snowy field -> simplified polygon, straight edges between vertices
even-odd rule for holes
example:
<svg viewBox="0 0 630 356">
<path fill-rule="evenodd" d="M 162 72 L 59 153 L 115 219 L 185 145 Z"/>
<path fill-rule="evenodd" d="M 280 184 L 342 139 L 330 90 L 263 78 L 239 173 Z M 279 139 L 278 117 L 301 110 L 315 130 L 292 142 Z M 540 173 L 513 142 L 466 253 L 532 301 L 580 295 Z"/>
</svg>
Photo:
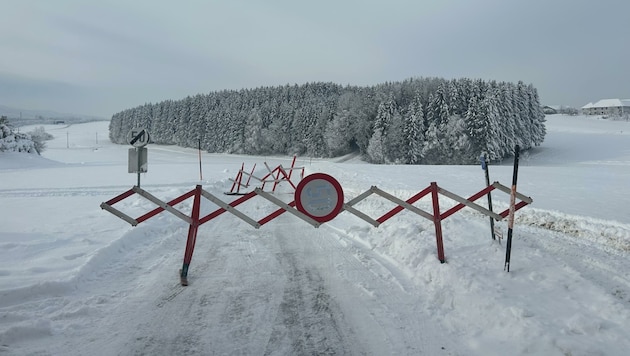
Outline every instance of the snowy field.
<svg viewBox="0 0 630 356">
<path fill-rule="evenodd" d="M 433 222 L 405 210 L 376 229 L 347 211 L 317 229 L 287 213 L 257 230 L 228 213 L 200 227 L 189 275 L 189 287 L 180 286 L 177 270 L 181 267 L 188 228 L 185 222 L 165 212 L 133 228 L 98 205 L 136 185 L 136 175 L 127 173 L 127 147 L 108 142 L 108 122 L 44 127 L 55 136 L 42 156 L 0 153 L 0 355 L 560 355 L 627 355 L 630 348 L 630 213 L 630 123 L 582 117 L 547 116 L 548 135 L 542 146 L 522 154 L 517 191 L 533 198 L 533 204 L 516 212 L 510 273 L 504 272 L 505 243 L 491 240 L 488 218 L 467 207 L 443 221 L 445 264 L 438 262 Z M 309 173 L 329 173 L 342 184 L 346 202 L 374 186 L 405 200 L 434 182 L 457 195 L 469 196 L 486 186 L 481 166 L 375 166 L 355 160 L 321 160 L 299 157 L 297 164 Z M 141 188 L 166 201 L 174 198 L 199 185 L 228 202 L 236 198 L 225 194 L 243 161 L 247 169 L 290 164 L 290 157 L 252 157 L 203 153 L 203 180 L 200 176 L 197 150 L 149 145 L 149 172 L 142 175 Z M 136 218 L 156 206 L 136 194 L 115 206 Z M 238 208 L 258 220 L 277 208 L 259 196 Z M 392 202 L 371 197 L 354 207 L 375 218 L 393 207 Z M 490 166 L 491 181 L 512 185 L 512 161 L 508 160 Z M 508 194 L 493 192 L 495 211 L 507 208 Z M 291 187 L 284 182 L 274 195 L 287 202 L 292 200 Z M 429 196 L 414 205 L 432 212 Z M 202 215 L 217 208 L 204 199 Z M 441 196 L 442 212 L 455 202 Z M 191 199 L 176 207 L 189 213 Z M 504 221 L 496 223 L 507 236 Z"/>
</svg>

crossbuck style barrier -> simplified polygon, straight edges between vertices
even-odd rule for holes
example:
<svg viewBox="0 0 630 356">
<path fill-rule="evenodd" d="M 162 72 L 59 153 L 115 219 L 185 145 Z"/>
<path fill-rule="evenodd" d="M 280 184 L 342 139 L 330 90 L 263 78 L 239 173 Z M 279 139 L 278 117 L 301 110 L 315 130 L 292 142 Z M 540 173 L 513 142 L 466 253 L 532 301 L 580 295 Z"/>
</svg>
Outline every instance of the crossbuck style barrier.
<svg viewBox="0 0 630 356">
<path fill-rule="evenodd" d="M 323 223 L 333 219 L 337 214 L 344 210 L 358 217 L 376 227 L 406 209 L 434 222 L 438 257 L 441 263 L 446 262 L 443 245 L 441 221 L 467 206 L 499 221 L 508 216 L 510 208 L 498 214 L 473 202 L 497 189 L 511 195 L 510 188 L 495 182 L 466 199 L 439 187 L 436 182 L 432 182 L 429 186 L 406 200 L 398 198 L 374 186 L 346 203 L 343 203 L 343 193 L 340 185 L 333 177 L 319 172 L 308 176 L 298 184 L 293 201 L 286 203 L 260 188 L 248 193 L 229 203 L 223 201 L 205 190 L 199 185 L 194 189 L 168 202 L 163 201 L 137 186 L 101 204 L 101 208 L 135 226 L 164 211 L 168 211 L 189 224 L 189 229 L 183 263 L 180 273 L 181 285 L 188 285 L 187 276 L 193 253 L 199 227 L 226 212 L 230 213 L 257 229 L 286 212 L 290 213 L 315 227 L 319 227 Z M 135 194 L 138 194 L 157 205 L 158 207 L 137 218 L 133 218 L 117 209 L 113 205 Z M 260 220 L 252 219 L 235 207 L 258 195 L 280 208 Z M 394 208 L 375 220 L 354 207 L 373 193 L 396 204 Z M 433 209 L 432 214 L 412 205 L 416 202 L 431 193 Z M 220 207 L 203 217 L 200 213 L 201 196 Z M 440 212 L 439 193 L 459 203 L 444 212 Z M 194 198 L 191 214 L 187 215 L 173 207 L 192 197 Z M 532 203 L 532 199 L 516 191 L 514 196 L 522 201 L 513 206 L 514 211 Z"/>
<path fill-rule="evenodd" d="M 292 162 L 290 168 L 284 168 L 281 164 L 272 170 L 265 161 L 264 164 L 268 172 L 267 174 L 260 178 L 254 175 L 256 164 L 254 164 L 250 173 L 244 170 L 245 166 L 244 163 L 234 179 L 230 178 L 229 180 L 233 182 L 230 192 L 226 192 L 227 195 L 242 195 L 247 194 L 240 192 L 241 188 L 249 188 L 250 182 L 252 178 L 262 183 L 261 189 L 264 190 L 267 183 L 273 183 L 273 188 L 270 190 L 274 192 L 279 183 L 285 181 L 289 183 L 295 191 L 297 188 L 291 179 L 294 170 L 301 170 L 300 178 L 304 178 L 304 167 L 295 167 L 295 164 L 297 156 L 293 156 Z M 247 181 L 243 181 L 244 176 L 247 176 Z"/>
</svg>

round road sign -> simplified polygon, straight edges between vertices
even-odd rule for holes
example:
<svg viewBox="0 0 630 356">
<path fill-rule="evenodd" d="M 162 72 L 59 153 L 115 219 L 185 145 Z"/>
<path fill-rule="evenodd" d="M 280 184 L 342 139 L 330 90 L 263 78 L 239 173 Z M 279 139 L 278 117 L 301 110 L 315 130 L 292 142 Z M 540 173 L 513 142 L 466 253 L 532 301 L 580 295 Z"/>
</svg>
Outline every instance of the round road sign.
<svg viewBox="0 0 630 356">
<path fill-rule="evenodd" d="M 321 173 L 315 173 L 306 177 L 298 184 L 295 194 L 295 200 L 297 209 L 315 220 L 323 223 L 331 220 L 341 212 L 343 205 L 343 192 L 341 186 L 336 179 L 329 175 Z"/>
<path fill-rule="evenodd" d="M 135 147 L 142 147 L 146 146 L 149 142 L 149 134 L 147 130 L 143 128 L 137 128 L 129 131 L 127 138 L 128 143 Z"/>
</svg>

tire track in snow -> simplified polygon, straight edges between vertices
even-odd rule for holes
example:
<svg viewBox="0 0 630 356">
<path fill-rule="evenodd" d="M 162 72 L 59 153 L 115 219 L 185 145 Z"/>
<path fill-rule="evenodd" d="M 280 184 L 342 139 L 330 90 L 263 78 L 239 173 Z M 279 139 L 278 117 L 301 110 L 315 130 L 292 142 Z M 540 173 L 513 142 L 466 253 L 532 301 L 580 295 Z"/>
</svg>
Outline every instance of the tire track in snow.
<svg viewBox="0 0 630 356">
<path fill-rule="evenodd" d="M 200 229 L 189 273 L 189 287 L 174 286 L 163 292 L 156 300 L 159 310 L 151 314 L 138 330 L 133 331 L 129 341 L 130 347 L 137 354 L 181 354 L 259 354 L 264 348 L 269 337 L 271 324 L 281 299 L 281 284 L 275 275 L 278 267 L 272 253 L 265 250 L 265 244 L 260 237 L 261 233 L 228 215 L 218 218 L 216 222 L 205 225 Z M 155 328 L 162 323 L 164 328 Z"/>
<path fill-rule="evenodd" d="M 365 354 L 438 354 L 447 355 L 453 353 L 442 348 L 441 337 L 435 330 L 436 326 L 428 322 L 428 314 L 423 317 L 422 305 L 412 283 L 403 272 L 369 249 L 360 247 L 342 233 L 324 225 L 318 229 L 305 226 L 303 222 L 287 222 L 294 217 L 277 218 L 275 234 L 281 252 L 277 255 L 288 276 L 283 303 L 286 303 L 286 310 L 280 309 L 274 333 L 294 343 L 289 351 L 293 353 L 307 350 L 311 345 L 296 339 L 308 333 L 303 331 L 308 325 L 290 323 L 298 319 L 303 323 L 309 319 L 293 317 L 301 313 L 314 312 L 311 307 L 317 304 L 318 298 L 326 300 L 328 310 L 322 314 L 331 313 L 334 322 L 320 327 L 334 336 L 328 336 L 331 347 L 337 347 L 336 353 Z M 276 348 L 280 340 L 271 339 L 270 343 Z M 347 345 L 352 345 L 351 340 L 363 348 L 357 349 Z M 287 325 L 298 330 L 286 330 Z M 330 341 L 335 336 L 335 342 Z"/>
<path fill-rule="evenodd" d="M 316 354 L 351 354 L 353 350 L 348 348 L 343 330 L 339 325 L 339 309 L 324 284 L 324 280 L 317 270 L 307 267 L 304 263 L 300 263 L 301 256 L 295 253 L 285 234 L 279 233 L 276 237 L 282 251 L 275 254 L 283 270 L 286 280 L 282 298 L 274 324 L 272 333 L 264 353 L 266 355 L 278 355 L 293 354 L 297 355 Z"/>
<path fill-rule="evenodd" d="M 389 346 L 383 353 L 422 354 L 446 355 L 451 354 L 441 347 L 447 343 L 441 342 L 442 338 L 435 332 L 436 326 L 427 322 L 430 318 L 428 314 L 423 312 L 419 293 L 411 280 L 407 277 L 405 273 L 382 256 L 331 225 L 327 228 L 336 232 L 326 241 L 330 249 L 339 250 L 340 245 L 347 253 L 339 255 L 340 260 L 335 267 L 338 274 L 342 279 L 342 283 L 353 284 L 364 292 L 362 300 L 365 307 L 369 312 L 370 319 L 379 326 L 383 333 L 383 341 Z"/>
</svg>

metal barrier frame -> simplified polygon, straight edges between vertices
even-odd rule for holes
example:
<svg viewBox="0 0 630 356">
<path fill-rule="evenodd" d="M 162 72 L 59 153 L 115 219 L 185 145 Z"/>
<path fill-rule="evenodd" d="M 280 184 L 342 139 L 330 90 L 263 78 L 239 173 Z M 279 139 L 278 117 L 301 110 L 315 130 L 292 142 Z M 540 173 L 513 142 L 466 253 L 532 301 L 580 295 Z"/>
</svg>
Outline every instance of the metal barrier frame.
<svg viewBox="0 0 630 356">
<path fill-rule="evenodd" d="M 297 209 L 295 201 L 286 203 L 260 188 L 246 194 L 231 202 L 227 203 L 203 189 L 201 185 L 197 185 L 194 189 L 170 201 L 165 202 L 137 186 L 105 202 L 101 203 L 100 207 L 125 221 L 131 225 L 135 226 L 164 211 L 169 212 L 189 224 L 189 229 L 183 263 L 180 273 L 181 285 L 188 285 L 187 275 L 193 254 L 199 227 L 226 212 L 230 213 L 257 229 L 286 212 L 290 213 L 303 220 L 316 228 L 322 224 Z M 342 209 L 377 227 L 405 209 L 432 221 L 435 227 L 438 258 L 442 264 L 446 262 L 443 244 L 441 221 L 454 214 L 465 207 L 470 207 L 498 221 L 502 220 L 509 215 L 512 207 L 516 211 L 531 203 L 533 199 L 515 191 L 515 197 L 522 201 L 497 214 L 473 202 L 497 189 L 511 195 L 511 189 L 497 182 L 490 185 L 468 198 L 464 198 L 438 186 L 436 182 L 431 182 L 429 186 L 406 200 L 398 198 L 374 186 L 344 204 Z M 259 196 L 278 206 L 277 210 L 259 220 L 252 219 L 235 207 L 249 200 L 255 196 Z M 135 194 L 137 194 L 157 205 L 156 208 L 136 218 L 135 219 L 112 206 Z M 396 206 L 378 218 L 374 219 L 353 206 L 372 195 L 375 194 L 396 204 Z M 207 199 L 219 207 L 219 208 L 204 216 L 200 217 L 200 206 L 202 197 Z M 413 205 L 413 204 L 431 193 L 433 212 L 427 212 Z M 192 197 L 194 198 L 190 217 L 173 207 Z M 439 199 L 439 194 L 459 203 L 444 212 L 440 212 Z"/>
</svg>

